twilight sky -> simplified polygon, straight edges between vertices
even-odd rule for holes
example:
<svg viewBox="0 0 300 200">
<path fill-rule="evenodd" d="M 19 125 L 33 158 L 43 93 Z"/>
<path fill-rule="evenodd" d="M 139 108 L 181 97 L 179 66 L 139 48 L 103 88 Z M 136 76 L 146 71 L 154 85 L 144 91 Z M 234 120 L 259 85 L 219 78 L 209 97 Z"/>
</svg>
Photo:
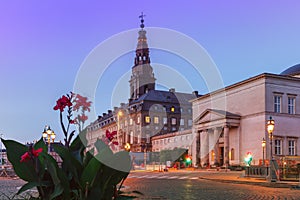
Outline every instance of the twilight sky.
<svg viewBox="0 0 300 200">
<path fill-rule="evenodd" d="M 121 32 L 138 28 L 140 23 L 138 17 L 142 11 L 146 14 L 145 21 L 146 27 L 158 27 L 171 29 L 182 33 L 190 37 L 201 45 L 205 49 L 215 63 L 220 72 L 225 85 L 229 85 L 264 72 L 279 73 L 291 66 L 300 62 L 300 38 L 299 14 L 300 2 L 296 0 L 260 1 L 256 0 L 248 1 L 229 0 L 225 1 L 200 1 L 196 0 L 187 2 L 166 0 L 140 1 L 136 0 L 124 1 L 46 1 L 29 0 L 25 1 L 12 1 L 0 1 L 0 89 L 1 93 L 0 106 L 0 134 L 4 134 L 4 138 L 9 138 L 24 142 L 39 139 L 45 125 L 49 124 L 58 136 L 58 139 L 63 139 L 58 119 L 58 113 L 52 110 L 57 98 L 72 90 L 78 72 L 84 60 L 94 48 L 112 36 Z M 101 92 L 97 92 L 95 106 L 97 114 L 101 114 L 116 105 L 111 105 L 111 92 L 113 87 L 122 75 L 130 70 L 133 64 L 134 52 L 127 55 L 121 55 L 106 72 L 103 78 Z M 168 65 L 171 69 L 174 63 L 177 72 L 184 68 L 185 62 L 177 60 L 164 52 L 152 50 L 150 54 L 152 62 Z M 207 92 L 200 77 L 188 77 L 192 88 L 203 93 Z M 128 96 L 124 96 L 123 101 L 127 100 Z M 114 51 L 113 47 L 106 50 Z"/>
</svg>

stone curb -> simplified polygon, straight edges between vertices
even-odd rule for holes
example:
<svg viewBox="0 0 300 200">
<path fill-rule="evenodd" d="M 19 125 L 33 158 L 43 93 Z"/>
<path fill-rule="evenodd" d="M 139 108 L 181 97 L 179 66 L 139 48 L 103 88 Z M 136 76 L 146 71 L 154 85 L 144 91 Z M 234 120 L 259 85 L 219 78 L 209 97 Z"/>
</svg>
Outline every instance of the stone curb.
<svg viewBox="0 0 300 200">
<path fill-rule="evenodd" d="M 264 182 L 246 181 L 233 180 L 223 179 L 210 178 L 204 177 L 199 177 L 199 179 L 213 181 L 225 183 L 242 184 L 254 185 L 266 187 L 279 188 L 298 188 L 297 183 L 293 184 L 280 182 L 281 183 L 276 182 L 272 183 L 273 182 Z"/>
</svg>

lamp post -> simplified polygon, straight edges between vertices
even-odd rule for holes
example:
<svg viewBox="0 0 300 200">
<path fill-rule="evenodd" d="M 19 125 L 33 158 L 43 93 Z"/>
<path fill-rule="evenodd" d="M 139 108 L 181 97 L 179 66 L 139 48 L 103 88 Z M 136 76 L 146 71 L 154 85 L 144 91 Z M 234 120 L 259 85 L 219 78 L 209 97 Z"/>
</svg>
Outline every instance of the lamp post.
<svg viewBox="0 0 300 200">
<path fill-rule="evenodd" d="M 117 139 L 118 145 L 119 143 L 117 150 L 118 148 L 118 152 L 120 149 L 120 145 L 122 145 L 120 142 L 120 138 L 119 133 L 120 135 L 119 131 L 120 133 L 120 119 L 123 115 L 123 113 L 120 109 L 117 114 Z M 126 140 L 125 142 L 127 142 Z"/>
<path fill-rule="evenodd" d="M 1 149 L 0 158 L 0 163 L 2 164 L 0 164 L 2 168 L 3 162 L 2 163 L 3 159 L 3 155 L 2 144 L 2 140 L 3 134 L 0 134 L 0 140 L 1 138 L 0 145 L 0 151 Z"/>
<path fill-rule="evenodd" d="M 274 162 L 273 154 L 272 151 L 273 147 L 272 143 L 273 137 L 273 133 L 275 125 L 275 121 L 273 120 L 271 116 L 270 116 L 269 120 L 267 122 L 267 130 L 269 135 L 270 143 L 270 161 L 269 170 L 270 168 L 269 173 L 269 180 L 272 182 L 276 182 L 276 176 L 274 168 L 275 167 Z"/>
<path fill-rule="evenodd" d="M 264 152 L 266 144 L 266 141 L 264 137 L 262 140 L 263 157 L 262 163 L 263 167 L 265 164 L 264 155 L 265 153 Z"/>
<path fill-rule="evenodd" d="M 48 143 L 48 153 L 50 153 L 50 146 L 51 142 L 53 143 L 55 139 L 56 135 L 53 130 L 51 130 L 50 126 L 46 125 L 44 129 L 44 131 L 42 135 L 44 140 L 44 141 Z"/>
</svg>

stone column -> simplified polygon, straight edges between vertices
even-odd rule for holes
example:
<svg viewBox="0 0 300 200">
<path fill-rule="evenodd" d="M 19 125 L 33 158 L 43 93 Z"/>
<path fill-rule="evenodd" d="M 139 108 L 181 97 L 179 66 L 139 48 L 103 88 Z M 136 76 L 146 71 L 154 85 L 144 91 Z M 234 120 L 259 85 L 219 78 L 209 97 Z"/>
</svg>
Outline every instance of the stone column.
<svg viewBox="0 0 300 200">
<path fill-rule="evenodd" d="M 198 147 L 198 143 L 199 141 L 197 139 L 199 134 L 193 127 L 192 129 L 192 146 L 191 151 L 193 166 L 197 165 L 198 163 L 197 164 L 199 150 Z"/>
<path fill-rule="evenodd" d="M 204 164 L 208 164 L 209 162 L 209 141 L 208 132 L 207 130 L 203 130 L 200 134 L 200 142 L 201 140 L 200 153 L 201 165 L 203 166 Z"/>
<path fill-rule="evenodd" d="M 214 150 L 214 154 L 215 152 L 214 159 L 214 165 L 218 165 L 220 164 L 219 161 L 219 139 L 220 133 L 217 127 L 216 129 L 215 127 L 214 132 L 214 143 L 215 141 Z"/>
<path fill-rule="evenodd" d="M 224 128 L 224 161 L 225 167 L 228 167 L 229 165 L 229 129 L 228 125 L 225 125 Z"/>
</svg>

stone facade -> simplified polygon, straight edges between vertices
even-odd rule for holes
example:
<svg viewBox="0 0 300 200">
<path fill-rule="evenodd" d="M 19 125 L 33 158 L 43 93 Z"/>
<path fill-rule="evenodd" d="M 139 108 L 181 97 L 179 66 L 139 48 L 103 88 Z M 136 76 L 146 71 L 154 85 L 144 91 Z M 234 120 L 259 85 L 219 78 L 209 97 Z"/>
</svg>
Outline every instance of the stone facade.
<svg viewBox="0 0 300 200">
<path fill-rule="evenodd" d="M 266 127 L 267 121 L 271 115 L 275 121 L 275 127 L 273 139 L 273 155 L 278 159 L 283 156 L 288 155 L 299 155 L 300 145 L 299 134 L 300 126 L 299 120 L 300 118 L 300 79 L 295 77 L 265 73 L 229 86 L 225 88 L 202 96 L 193 101 L 193 136 L 194 140 L 193 147 L 193 160 L 194 164 L 227 166 L 232 165 L 244 165 L 244 158 L 248 152 L 252 152 L 253 160 L 252 164 L 259 164 L 259 160 L 266 159 L 270 159 L 270 141 Z M 263 157 L 262 142 L 263 138 L 267 140 L 265 153 Z"/>
</svg>

